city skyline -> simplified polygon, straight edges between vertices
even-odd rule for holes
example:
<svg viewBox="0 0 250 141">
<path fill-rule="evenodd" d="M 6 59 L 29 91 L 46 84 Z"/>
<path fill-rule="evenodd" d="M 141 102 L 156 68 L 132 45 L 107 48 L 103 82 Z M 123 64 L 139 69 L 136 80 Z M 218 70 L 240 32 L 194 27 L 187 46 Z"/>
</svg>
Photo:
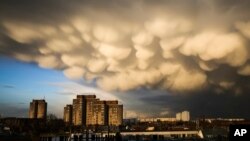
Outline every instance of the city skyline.
<svg viewBox="0 0 250 141">
<path fill-rule="evenodd" d="M 250 119 L 250 114 L 245 107 L 250 107 L 250 31 L 249 1 L 224 0 L 220 1 L 212 0 L 162 0 L 158 1 L 140 0 L 111 0 L 110 4 L 98 0 L 90 1 L 74 1 L 70 3 L 63 0 L 54 0 L 34 1 L 30 0 L 26 2 L 2 0 L 0 4 L 0 114 L 5 117 L 13 116 L 22 117 L 28 117 L 29 102 L 33 99 L 45 99 L 48 104 L 47 114 L 54 114 L 61 118 L 63 117 L 63 106 L 72 103 L 73 98 L 82 93 L 95 93 L 97 97 L 103 100 L 119 100 L 123 106 L 127 117 L 170 117 L 181 111 L 188 110 L 194 118 L 202 117 L 243 118 Z"/>
</svg>

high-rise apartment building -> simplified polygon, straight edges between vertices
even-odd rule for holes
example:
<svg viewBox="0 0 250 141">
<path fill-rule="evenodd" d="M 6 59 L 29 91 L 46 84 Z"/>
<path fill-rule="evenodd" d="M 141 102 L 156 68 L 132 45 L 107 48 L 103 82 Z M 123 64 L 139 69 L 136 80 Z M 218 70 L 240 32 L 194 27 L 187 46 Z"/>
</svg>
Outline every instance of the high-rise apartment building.
<svg viewBox="0 0 250 141">
<path fill-rule="evenodd" d="M 99 99 L 98 98 L 97 100 L 95 95 L 77 95 L 77 99 L 73 99 L 73 104 L 72 108 L 73 112 L 72 113 L 72 120 L 74 125 L 86 125 L 84 126 L 93 125 L 120 125 L 122 124 L 123 112 L 123 107 L 122 105 L 118 105 L 118 101 L 103 101 Z"/>
<path fill-rule="evenodd" d="M 176 119 L 177 121 L 181 121 L 181 113 L 176 113 Z"/>
<path fill-rule="evenodd" d="M 30 104 L 29 114 L 29 118 L 36 118 L 45 119 L 47 115 L 47 102 L 44 100 L 33 100 Z"/>
<path fill-rule="evenodd" d="M 72 124 L 72 115 L 73 109 L 72 105 L 66 105 L 64 108 L 64 115 L 63 119 L 64 117 L 64 122 L 66 122 L 68 124 Z"/>
<path fill-rule="evenodd" d="M 96 101 L 96 96 L 94 95 L 81 96 L 83 95 L 79 96 L 79 97 L 83 97 L 84 100 L 83 105 L 84 109 L 82 110 L 84 110 L 83 117 L 83 124 L 86 125 L 93 125 L 95 124 L 94 120 L 93 116 L 94 118 L 94 105 Z"/>
<path fill-rule="evenodd" d="M 29 114 L 29 118 L 37 118 L 37 101 L 36 103 L 33 99 L 33 102 L 30 103 Z"/>
<path fill-rule="evenodd" d="M 115 125 L 117 126 L 122 124 L 123 118 L 123 105 L 118 105 L 118 101 L 106 101 L 106 125 Z"/>
<path fill-rule="evenodd" d="M 187 111 L 182 111 L 184 112 L 177 113 L 176 116 L 176 120 L 179 121 L 189 121 L 190 119 L 190 113 Z"/>
<path fill-rule="evenodd" d="M 93 125 L 94 121 L 93 116 L 94 118 L 94 104 L 96 100 L 96 96 L 94 95 L 77 95 L 77 98 L 73 100 L 73 121 L 74 125 Z"/>
<path fill-rule="evenodd" d="M 80 109 L 79 100 L 75 99 L 73 99 L 73 102 L 72 111 L 73 109 L 72 114 L 72 123 L 75 125 L 81 125 L 81 120 L 82 122 L 81 118 L 82 119 L 80 116 Z"/>
<path fill-rule="evenodd" d="M 93 119 L 94 118 L 93 120 L 94 124 L 99 125 L 105 125 L 105 101 L 104 101 L 97 99 L 94 105 L 94 115 Z"/>
<path fill-rule="evenodd" d="M 190 119 L 190 113 L 188 111 L 184 111 L 181 113 L 181 117 L 182 121 L 189 121 Z"/>
</svg>

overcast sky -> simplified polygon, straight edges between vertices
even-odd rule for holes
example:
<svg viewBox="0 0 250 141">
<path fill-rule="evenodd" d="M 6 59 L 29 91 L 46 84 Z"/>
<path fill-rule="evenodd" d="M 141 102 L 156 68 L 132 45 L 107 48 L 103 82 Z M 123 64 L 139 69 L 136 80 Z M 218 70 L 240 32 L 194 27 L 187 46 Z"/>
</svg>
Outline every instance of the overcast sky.
<svg viewBox="0 0 250 141">
<path fill-rule="evenodd" d="M 63 106 L 72 102 L 77 93 L 95 93 L 102 99 L 117 99 L 125 106 L 125 117 L 174 116 L 177 111 L 189 110 L 193 118 L 204 116 L 213 117 L 237 117 L 250 118 L 250 113 L 246 110 L 250 105 L 249 89 L 250 85 L 250 49 L 249 45 L 250 35 L 250 1 L 240 0 L 162 0 L 155 1 L 143 0 L 118 0 L 100 1 L 94 0 L 90 1 L 46 0 L 28 0 L 24 1 L 14 0 L 1 0 L 0 5 L 0 94 L 0 114 L 7 116 L 27 116 L 28 103 L 33 99 L 45 97 L 49 104 L 49 112 L 62 116 Z"/>
</svg>

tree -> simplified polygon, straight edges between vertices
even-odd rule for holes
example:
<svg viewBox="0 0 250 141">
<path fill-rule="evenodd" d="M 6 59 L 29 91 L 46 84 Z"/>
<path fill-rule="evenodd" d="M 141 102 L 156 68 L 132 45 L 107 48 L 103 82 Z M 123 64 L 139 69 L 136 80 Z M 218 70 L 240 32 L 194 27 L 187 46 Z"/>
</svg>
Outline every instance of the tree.
<svg viewBox="0 0 250 141">
<path fill-rule="evenodd" d="M 47 119 L 46 127 L 47 129 L 45 130 L 51 133 L 56 133 L 64 130 L 65 126 L 65 124 L 63 120 L 58 118 L 57 117 L 56 115 L 52 114 L 48 114 Z"/>
<path fill-rule="evenodd" d="M 48 114 L 47 117 L 47 121 L 55 120 L 58 119 L 56 115 L 54 114 Z"/>
</svg>

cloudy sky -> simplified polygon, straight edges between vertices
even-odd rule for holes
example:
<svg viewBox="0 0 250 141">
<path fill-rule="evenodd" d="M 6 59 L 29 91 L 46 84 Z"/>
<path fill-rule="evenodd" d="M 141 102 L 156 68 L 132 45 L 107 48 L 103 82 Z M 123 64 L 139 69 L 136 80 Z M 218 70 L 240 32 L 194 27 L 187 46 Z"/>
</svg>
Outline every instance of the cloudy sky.
<svg viewBox="0 0 250 141">
<path fill-rule="evenodd" d="M 250 118 L 250 113 L 246 107 L 250 107 L 250 60 L 250 6 L 250 1 L 242 0 L 150 0 L 117 0 L 101 1 L 95 0 L 91 1 L 43 0 L 28 0 L 24 1 L 14 0 L 1 0 L 0 6 L 0 114 L 7 116 L 13 116 L 26 117 L 29 103 L 32 99 L 40 99 L 45 97 L 49 105 L 49 112 L 62 116 L 63 105 L 71 103 L 76 94 L 87 93 L 94 93 L 102 99 L 118 99 L 125 107 L 125 117 L 141 117 L 156 116 L 171 117 L 177 112 L 184 110 L 189 110 L 193 118 L 204 116 L 211 117 L 237 117 Z"/>
</svg>

